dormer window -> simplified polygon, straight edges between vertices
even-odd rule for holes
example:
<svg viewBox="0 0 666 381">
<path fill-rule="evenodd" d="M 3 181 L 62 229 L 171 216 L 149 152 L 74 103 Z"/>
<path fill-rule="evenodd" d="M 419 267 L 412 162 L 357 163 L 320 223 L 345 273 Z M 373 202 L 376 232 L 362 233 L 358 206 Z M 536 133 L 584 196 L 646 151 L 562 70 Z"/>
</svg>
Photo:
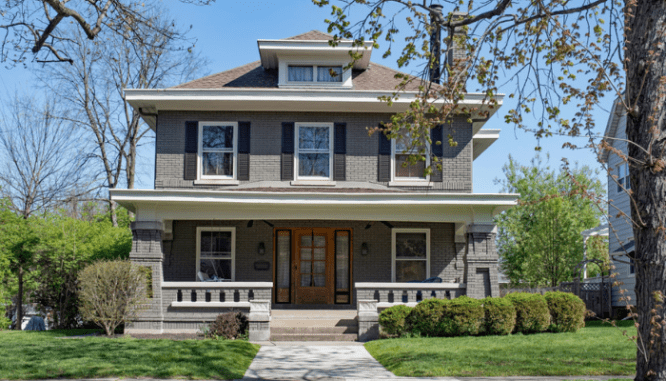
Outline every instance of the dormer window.
<svg viewBox="0 0 666 381">
<path fill-rule="evenodd" d="M 326 83 L 343 82 L 342 74 L 343 72 L 341 66 L 308 65 L 304 66 L 298 65 L 288 65 L 288 82 L 311 82 L 309 83 L 317 82 Z M 316 78 L 314 75 L 315 71 L 317 73 Z"/>
</svg>

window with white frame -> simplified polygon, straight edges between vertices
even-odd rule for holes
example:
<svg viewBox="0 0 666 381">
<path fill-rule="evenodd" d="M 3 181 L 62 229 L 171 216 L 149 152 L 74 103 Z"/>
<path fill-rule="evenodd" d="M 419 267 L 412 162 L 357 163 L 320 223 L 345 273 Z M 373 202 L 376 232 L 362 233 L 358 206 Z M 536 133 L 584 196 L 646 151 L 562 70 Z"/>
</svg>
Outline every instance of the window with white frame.
<svg viewBox="0 0 666 381">
<path fill-rule="evenodd" d="M 328 123 L 296 123 L 296 149 L 295 162 L 296 179 L 317 180 L 332 180 L 332 172 L 333 125 Z"/>
<path fill-rule="evenodd" d="M 235 280 L 235 227 L 197 227 L 197 281 L 208 281 Z"/>
<path fill-rule="evenodd" d="M 420 137 L 422 143 L 416 143 L 412 149 L 413 138 L 411 134 L 407 132 L 402 134 L 397 138 L 391 140 L 392 146 L 392 176 L 394 181 L 428 181 L 429 177 L 424 174 L 426 166 L 430 159 L 429 150 L 429 146 L 424 137 Z M 419 149 L 425 148 L 425 161 L 419 160 L 413 164 L 409 164 L 409 157 L 411 153 L 418 154 Z"/>
<path fill-rule="evenodd" d="M 237 152 L 238 126 L 236 122 L 199 122 L 199 172 L 201 179 L 236 179 L 236 162 Z"/>
<path fill-rule="evenodd" d="M 617 188 L 617 192 L 622 192 L 623 188 L 629 191 L 631 188 L 629 176 L 629 170 L 628 163 L 624 163 L 619 165 L 618 166 L 618 176 L 617 180 L 618 184 Z"/>
<path fill-rule="evenodd" d="M 430 229 L 401 229 L 397 228 L 392 230 L 392 282 L 422 281 L 430 277 Z"/>
<path fill-rule="evenodd" d="M 343 81 L 342 74 L 343 73 L 342 66 L 318 65 L 288 65 L 288 75 L 287 77 L 289 82 L 293 82 L 334 83 Z"/>
</svg>

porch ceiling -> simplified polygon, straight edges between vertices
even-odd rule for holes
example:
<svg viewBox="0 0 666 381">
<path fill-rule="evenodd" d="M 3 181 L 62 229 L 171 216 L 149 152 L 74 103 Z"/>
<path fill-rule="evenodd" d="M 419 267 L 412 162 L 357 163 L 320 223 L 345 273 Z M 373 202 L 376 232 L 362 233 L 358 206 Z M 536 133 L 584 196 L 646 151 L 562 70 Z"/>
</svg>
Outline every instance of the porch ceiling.
<svg viewBox="0 0 666 381">
<path fill-rule="evenodd" d="M 341 220 L 370 221 L 448 222 L 491 223 L 495 215 L 517 204 L 518 194 L 472 194 L 450 193 L 331 193 L 285 192 L 219 191 L 185 190 L 123 190 L 115 189 L 110 191 L 112 199 L 121 205 L 136 213 L 137 220 L 150 221 L 200 219 L 231 220 L 263 219 L 268 220 Z"/>
</svg>

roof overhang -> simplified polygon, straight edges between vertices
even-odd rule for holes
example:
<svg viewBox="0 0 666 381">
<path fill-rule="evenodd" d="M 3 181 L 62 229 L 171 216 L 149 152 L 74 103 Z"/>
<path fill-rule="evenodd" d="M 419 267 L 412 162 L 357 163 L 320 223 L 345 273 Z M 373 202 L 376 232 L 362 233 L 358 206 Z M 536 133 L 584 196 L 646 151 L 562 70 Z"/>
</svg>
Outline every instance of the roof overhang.
<svg viewBox="0 0 666 381">
<path fill-rule="evenodd" d="M 341 59 L 347 62 L 351 60 L 350 52 L 361 53 L 361 57 L 355 63 L 353 68 L 363 70 L 368 68 L 372 52 L 373 41 L 365 41 L 363 47 L 352 47 L 352 41 L 340 41 L 337 46 L 331 46 L 328 40 L 273 40 L 261 39 L 257 41 L 262 65 L 266 69 L 278 68 L 278 57 L 282 55 L 297 55 L 306 58 L 332 58 Z"/>
<path fill-rule="evenodd" d="M 499 129 L 479 129 L 473 136 L 473 158 L 474 160 L 484 152 L 492 144 L 499 139 L 500 131 Z"/>
<path fill-rule="evenodd" d="M 239 88 L 207 89 L 125 89 L 125 99 L 142 117 L 151 128 L 155 130 L 156 116 L 160 111 L 257 111 L 320 112 L 395 113 L 405 111 L 418 95 L 417 91 L 401 92 L 399 98 L 390 105 L 378 98 L 392 96 L 394 91 L 377 91 L 338 89 L 295 89 L 263 88 L 259 89 Z M 458 106 L 473 111 L 474 129 L 475 135 L 486 120 L 495 113 L 502 104 L 503 95 L 497 95 L 498 104 L 494 106 L 488 104 L 485 94 L 477 93 L 468 93 Z M 474 119 L 476 114 L 484 115 L 484 119 Z M 443 105 L 445 100 L 437 100 L 435 104 Z"/>
<path fill-rule="evenodd" d="M 613 103 L 613 104 L 604 134 L 603 140 L 608 144 L 612 146 L 615 141 L 614 139 L 617 133 L 617 128 L 619 127 L 619 123 L 622 118 L 624 111 L 621 104 L 621 99 L 617 98 Z M 604 163 L 608 162 L 610 151 L 606 149 L 602 149 L 600 156 L 600 161 Z"/>
<path fill-rule="evenodd" d="M 190 220 L 194 219 L 217 220 L 247 220 L 251 219 L 268 220 L 336 220 L 381 221 L 445 222 L 492 223 L 494 216 L 516 205 L 519 194 L 414 193 L 408 192 L 362 193 L 265 192 L 247 191 L 160 190 L 127 190 L 111 189 L 110 193 L 113 200 L 136 214 L 137 221 Z"/>
</svg>

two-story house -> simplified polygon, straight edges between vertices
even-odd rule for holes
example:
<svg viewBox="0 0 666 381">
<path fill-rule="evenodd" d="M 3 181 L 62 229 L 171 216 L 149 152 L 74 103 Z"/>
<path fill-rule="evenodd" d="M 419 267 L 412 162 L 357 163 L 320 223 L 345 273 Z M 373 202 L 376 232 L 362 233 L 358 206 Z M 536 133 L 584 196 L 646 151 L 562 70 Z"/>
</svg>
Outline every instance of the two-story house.
<svg viewBox="0 0 666 381">
<path fill-rule="evenodd" d="M 424 177 L 424 164 L 405 166 L 404 141 L 387 139 L 383 133 L 368 134 L 368 129 L 379 126 L 414 100 L 419 86 L 415 83 L 391 106 L 377 98 L 391 95 L 401 80 L 395 78 L 396 71 L 371 62 L 372 42 L 357 51 L 363 55 L 348 71 L 350 41 L 331 47 L 328 34 L 313 31 L 289 38 L 257 41 L 260 60 L 167 89 L 127 89 L 126 99 L 156 133 L 155 190 L 111 190 L 112 199 L 134 212 L 132 261 L 152 268 L 152 301 L 148 310 L 128 330 L 149 332 L 194 331 L 223 311 L 257 309 L 255 317 L 286 309 L 318 308 L 323 316 L 344 310 L 355 312 L 360 301 L 374 301 L 370 308 L 383 308 L 398 303 L 412 304 L 429 297 L 450 298 L 465 294 L 477 298 L 499 295 L 493 217 L 516 203 L 517 195 L 472 193 L 473 161 L 499 137 L 499 130 L 480 129 L 495 109 L 484 104 L 482 94 L 467 94 L 463 104 L 485 116 L 460 115 L 449 125 L 432 129 L 433 144 L 427 158 L 440 157 L 444 169 Z M 452 134 L 458 146 L 446 144 L 446 135 Z M 257 326 L 268 329 L 270 317 Z M 431 278 L 440 283 L 415 283 Z"/>
<path fill-rule="evenodd" d="M 626 136 L 626 114 L 618 99 L 614 104 L 603 136 L 607 143 L 614 150 L 604 150 L 601 154 L 601 161 L 607 164 L 609 171 L 608 175 L 609 221 L 609 255 L 614 268 L 611 272 L 616 274 L 614 281 L 622 284 L 613 287 L 612 296 L 612 305 L 614 310 L 624 310 L 628 304 L 635 305 L 635 273 L 633 264 L 634 238 L 631 220 L 631 214 L 629 170 L 626 158 L 628 150 Z M 618 153 L 623 154 L 625 158 L 621 157 Z"/>
</svg>

